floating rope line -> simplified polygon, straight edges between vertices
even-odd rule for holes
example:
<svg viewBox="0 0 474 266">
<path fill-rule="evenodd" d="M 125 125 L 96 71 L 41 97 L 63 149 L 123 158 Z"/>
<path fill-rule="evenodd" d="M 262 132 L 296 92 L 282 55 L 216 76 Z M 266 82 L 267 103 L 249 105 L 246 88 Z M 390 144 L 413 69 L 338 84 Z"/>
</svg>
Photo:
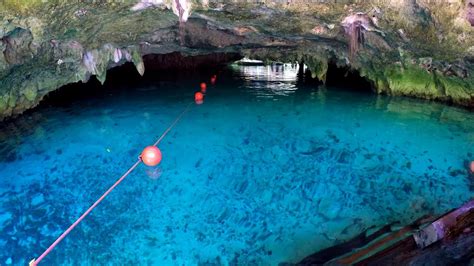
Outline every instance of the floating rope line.
<svg viewBox="0 0 474 266">
<path fill-rule="evenodd" d="M 143 161 L 140 156 L 137 161 L 103 194 L 100 198 L 85 211 L 74 223 L 70 225 L 68 229 L 63 232 L 41 255 L 36 259 L 34 259 L 29 262 L 29 266 L 35 266 L 39 264 L 60 242 L 97 206 L 107 195 L 111 193 L 113 189 L 117 186 Z M 176 118 L 171 125 L 167 128 L 153 145 L 153 146 L 157 146 L 171 130 L 180 120 L 183 116 L 189 109 L 192 103 L 191 101 L 186 107 Z"/>
<path fill-rule="evenodd" d="M 175 120 L 164 132 L 153 145 L 153 146 L 157 146 L 168 133 L 179 121 L 182 117 L 189 109 L 190 107 L 193 103 L 191 101 L 182 112 Z"/>
</svg>

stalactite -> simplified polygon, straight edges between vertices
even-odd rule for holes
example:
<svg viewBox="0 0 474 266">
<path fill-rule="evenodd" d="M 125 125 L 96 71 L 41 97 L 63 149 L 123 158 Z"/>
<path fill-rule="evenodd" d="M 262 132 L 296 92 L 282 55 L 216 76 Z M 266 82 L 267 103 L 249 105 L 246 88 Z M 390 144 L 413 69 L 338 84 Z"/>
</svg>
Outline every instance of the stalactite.
<svg viewBox="0 0 474 266">
<path fill-rule="evenodd" d="M 344 27 L 346 35 L 349 37 L 349 54 L 352 60 L 356 54 L 364 43 L 364 31 L 372 30 L 373 26 L 371 25 L 371 21 L 367 15 L 362 13 L 358 13 L 347 17 L 343 20 L 342 25 Z"/>
<path fill-rule="evenodd" d="M 184 10 L 181 5 L 179 0 L 175 0 L 175 3 L 178 11 L 179 23 L 179 30 L 180 44 L 183 45 L 184 45 L 184 34 L 185 36 L 184 23 L 183 18 Z"/>
<path fill-rule="evenodd" d="M 350 57 L 353 58 L 363 44 L 364 43 L 364 39 L 361 22 L 359 21 L 355 21 L 355 22 L 351 24 L 349 29 L 350 47 Z"/>
</svg>

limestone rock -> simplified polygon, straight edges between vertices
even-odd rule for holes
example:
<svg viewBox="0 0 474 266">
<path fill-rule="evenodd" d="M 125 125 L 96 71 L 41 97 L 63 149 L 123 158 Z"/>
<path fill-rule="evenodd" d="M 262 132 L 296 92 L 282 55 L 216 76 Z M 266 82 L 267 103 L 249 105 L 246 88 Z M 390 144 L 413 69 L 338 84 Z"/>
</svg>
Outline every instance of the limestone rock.
<svg viewBox="0 0 474 266">
<path fill-rule="evenodd" d="M 32 58 L 33 54 L 30 45 L 32 44 L 33 36 L 29 30 L 18 27 L 11 31 L 7 33 L 3 38 L 3 42 L 5 46 L 4 53 L 5 59 L 7 63 L 14 65 L 23 63 Z"/>
<path fill-rule="evenodd" d="M 46 94 L 65 84 L 86 80 L 95 75 L 100 82 L 105 82 L 107 69 L 132 61 L 141 75 L 146 71 L 142 56 L 176 53 L 185 56 L 192 56 L 227 53 L 261 60 L 266 63 L 277 62 L 305 63 L 315 78 L 324 81 L 330 64 L 356 71 L 371 81 L 377 93 L 412 96 L 448 102 L 474 108 L 474 58 L 473 54 L 474 30 L 470 22 L 471 2 L 415 0 L 378 0 L 360 1 L 347 4 L 296 0 L 280 3 L 276 1 L 253 2 L 229 1 L 225 2 L 178 0 L 138 0 L 131 2 L 110 3 L 80 2 L 23 1 L 15 5 L 0 2 L 0 120 L 11 115 L 20 113 L 37 105 Z"/>
<path fill-rule="evenodd" d="M 470 0 L 468 1 L 466 1 L 466 18 L 468 22 L 469 22 L 471 26 L 474 26 L 474 1 Z"/>
</svg>

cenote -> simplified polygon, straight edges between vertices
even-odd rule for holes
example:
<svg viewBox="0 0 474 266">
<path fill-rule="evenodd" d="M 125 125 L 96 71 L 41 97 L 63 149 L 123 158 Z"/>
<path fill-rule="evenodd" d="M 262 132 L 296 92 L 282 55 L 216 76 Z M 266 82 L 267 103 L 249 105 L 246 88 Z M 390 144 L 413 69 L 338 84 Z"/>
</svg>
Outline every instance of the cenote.
<svg viewBox="0 0 474 266">
<path fill-rule="evenodd" d="M 410 98 L 375 95 L 367 84 L 328 75 L 328 84 L 311 82 L 296 65 L 247 66 L 234 65 L 196 70 L 148 71 L 142 79 L 130 66 L 111 70 L 103 87 L 94 78 L 86 84 L 69 85 L 49 95 L 37 108 L 1 123 L 0 159 L 0 264 L 26 265 L 32 258 L 36 258 L 76 219 L 133 164 L 144 147 L 152 144 L 191 102 L 190 108 L 159 145 L 164 158 L 157 167 L 139 166 L 62 241 L 43 261 L 45 265 L 277 265 L 281 263 L 296 263 L 310 254 L 344 242 L 369 229 L 391 224 L 406 225 L 425 215 L 440 215 L 467 202 L 473 195 L 473 185 L 464 164 L 473 159 L 474 116 L 466 109 Z M 194 104 L 193 98 L 201 82 L 209 83 L 203 104 Z M 217 75 L 215 86 L 208 82 L 213 74 Z"/>
</svg>

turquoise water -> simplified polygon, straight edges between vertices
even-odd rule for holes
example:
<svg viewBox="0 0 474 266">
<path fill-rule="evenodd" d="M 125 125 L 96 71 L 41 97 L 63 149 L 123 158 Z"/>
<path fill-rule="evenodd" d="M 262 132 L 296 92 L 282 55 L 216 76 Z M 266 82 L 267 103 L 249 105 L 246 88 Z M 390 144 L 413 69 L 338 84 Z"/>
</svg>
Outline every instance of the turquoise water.
<svg viewBox="0 0 474 266">
<path fill-rule="evenodd" d="M 281 262 L 296 262 L 313 252 L 342 242 L 371 227 L 398 221 L 406 224 L 425 214 L 440 214 L 463 203 L 474 195 L 463 161 L 474 159 L 474 115 L 466 110 L 406 98 L 391 98 L 353 90 L 307 86 L 295 80 L 297 69 L 288 66 L 284 68 L 256 67 L 233 67 L 219 75 L 216 86 L 209 86 L 204 105 L 194 105 L 159 146 L 163 154 L 162 163 L 153 169 L 142 165 L 128 177 L 62 242 L 42 261 L 48 265 L 276 265 Z M 163 81 L 148 81 L 133 85 L 110 84 L 95 95 L 61 103 L 42 104 L 36 111 L 2 124 L 0 136 L 0 264 L 23 265 L 41 253 L 135 161 L 142 148 L 154 142 L 191 100 L 201 78 L 194 75 L 173 77 L 162 74 Z"/>
</svg>

